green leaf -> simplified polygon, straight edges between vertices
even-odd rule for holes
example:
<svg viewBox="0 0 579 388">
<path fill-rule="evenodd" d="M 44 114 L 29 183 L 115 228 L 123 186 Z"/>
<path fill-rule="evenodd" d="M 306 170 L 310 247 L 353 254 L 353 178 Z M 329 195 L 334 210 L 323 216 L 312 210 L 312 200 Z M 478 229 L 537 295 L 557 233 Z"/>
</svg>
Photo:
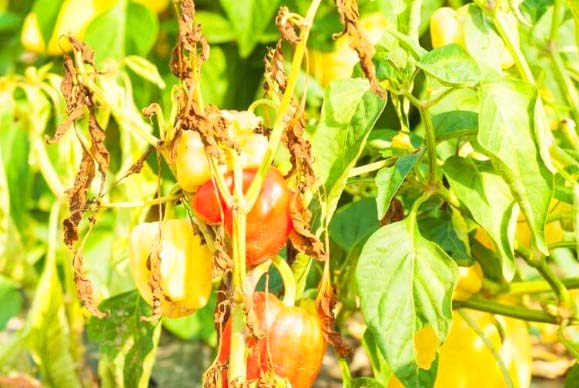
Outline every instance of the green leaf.
<svg viewBox="0 0 579 388">
<path fill-rule="evenodd" d="M 125 32 L 125 54 L 133 54 L 141 56 L 146 56 L 152 48 L 155 43 L 159 27 L 158 19 L 155 13 L 148 7 L 142 4 L 130 2 L 127 7 L 126 25 Z"/>
<path fill-rule="evenodd" d="M 468 52 L 476 61 L 480 66 L 483 73 L 491 70 L 496 74 L 502 73 L 501 64 L 501 55 L 498 54 L 504 49 L 504 43 L 500 37 L 493 28 L 492 24 L 483 14 L 481 8 L 473 4 L 468 6 L 468 11 L 465 16 L 464 27 L 464 35 L 465 45 Z"/>
<path fill-rule="evenodd" d="M 398 191 L 404 181 L 416 163 L 420 158 L 424 152 L 420 152 L 398 158 L 393 167 L 386 167 L 378 171 L 375 180 L 378 193 L 376 200 L 378 213 L 378 219 L 383 219 L 390 206 L 391 201 Z"/>
<path fill-rule="evenodd" d="M 369 330 L 365 330 L 362 340 L 362 344 L 370 360 L 373 372 L 374 377 L 381 381 L 385 383 L 389 381 L 392 375 L 392 371 L 388 364 L 382 355 L 375 336 L 373 331 Z"/>
<path fill-rule="evenodd" d="M 405 220 L 384 226 L 372 235 L 365 244 L 359 259 L 356 275 L 362 311 L 368 328 L 372 333 L 384 357 L 398 378 L 406 387 L 425 387 L 432 386 L 434 382 L 431 372 L 419 369 L 416 359 L 416 351 L 414 347 L 414 336 L 417 330 L 427 326 L 431 326 L 441 343 L 447 337 L 452 320 L 452 293 L 457 279 L 457 268 L 455 262 L 437 245 L 423 238 L 418 231 L 414 219 L 410 217 Z"/>
<path fill-rule="evenodd" d="M 368 377 L 361 377 L 353 379 L 350 382 L 350 387 L 353 388 L 385 388 L 385 385 L 381 384 L 377 379 Z"/>
<path fill-rule="evenodd" d="M 258 42 L 259 37 L 264 31 L 274 15 L 278 7 L 280 0 L 220 0 L 221 5 L 225 11 L 232 25 L 239 44 L 239 55 L 244 58 L 250 55 Z"/>
<path fill-rule="evenodd" d="M 206 37 L 209 44 L 216 44 L 228 42 L 235 40 L 237 36 L 233 27 L 229 20 L 220 14 L 215 12 L 199 11 L 195 15 L 195 19 L 197 23 L 201 24 L 203 33 Z M 213 54 L 212 50 L 211 54 Z"/>
<path fill-rule="evenodd" d="M 5 172 L 4 160 L 2 154 L 2 149 L 0 146 L 0 257 L 4 254 L 6 247 L 7 240 L 8 236 L 8 230 L 10 223 L 10 195 L 8 189 L 8 183 Z M 0 332 L 2 329 L 0 323 Z"/>
<path fill-rule="evenodd" d="M 579 364 L 576 363 L 567 373 L 567 375 L 565 379 L 564 388 L 571 388 L 579 386 Z"/>
<path fill-rule="evenodd" d="M 163 324 L 166 329 L 178 337 L 185 340 L 201 340 L 213 346 L 217 345 L 217 337 L 214 325 L 214 318 L 213 314 L 216 303 L 216 294 L 212 293 L 207 305 L 193 314 L 177 319 L 164 319 Z"/>
<path fill-rule="evenodd" d="M 535 121 L 535 108 L 536 92 L 528 83 L 513 81 L 503 81 L 494 83 L 484 83 L 481 88 L 480 95 L 481 105 L 479 115 L 479 130 L 477 140 L 499 173 L 508 184 L 530 227 L 533 236 L 534 244 L 542 253 L 548 254 L 543 230 L 547 215 L 549 203 L 553 193 L 553 177 L 540 156 L 540 152 L 536 144 L 534 135 Z"/>
<path fill-rule="evenodd" d="M 36 0 L 32 9 L 32 11 L 37 15 L 38 25 L 44 42 L 49 42 L 59 14 L 62 5 L 65 0 Z"/>
<path fill-rule="evenodd" d="M 116 5 L 93 20 L 87 27 L 85 38 L 86 43 L 95 50 L 97 64 L 110 57 L 120 62 L 127 55 L 133 55 L 146 56 L 155 43 L 159 27 L 157 18 L 153 11 L 141 4 L 133 2 L 119 1 Z"/>
<path fill-rule="evenodd" d="M 339 246 L 346 251 L 350 249 L 369 234 L 379 228 L 378 218 L 376 213 L 375 198 L 364 198 L 358 201 L 350 203 L 342 207 L 337 211 L 330 224 L 330 235 L 333 241 Z"/>
<path fill-rule="evenodd" d="M 0 306 L 3 306 L 0 310 L 0 332 L 4 330 L 9 319 L 18 314 L 22 307 L 22 296 L 18 289 L 18 285 L 13 281 L 1 275 L 0 276 Z"/>
<path fill-rule="evenodd" d="M 0 115 L 0 146 L 4 169 L 6 185 L 2 184 L 4 193 L 3 194 L 2 202 L 9 198 L 9 206 L 5 209 L 10 211 L 9 215 L 17 226 L 19 230 L 24 230 L 27 225 L 27 201 L 29 189 L 29 166 L 28 159 L 30 151 L 30 145 L 27 132 L 21 127 L 21 121 L 16 117 L 15 112 L 16 106 L 10 99 L 8 104 L 1 108 Z M 4 225 L 8 224 L 5 218 Z"/>
<path fill-rule="evenodd" d="M 42 375 L 42 382 L 48 386 L 67 388 L 80 388 L 81 384 L 75 372 L 76 366 L 71 354 L 70 331 L 66 315 L 63 294 L 56 269 L 56 263 L 54 257 L 46 259 L 45 267 L 37 287 L 24 330 L 28 346 Z"/>
<path fill-rule="evenodd" d="M 125 64 L 141 77 L 151 82 L 156 85 L 161 89 L 165 89 L 165 83 L 158 70 L 156 66 L 152 63 L 146 59 L 138 56 L 130 55 L 124 58 Z"/>
<path fill-rule="evenodd" d="M 90 340 L 98 344 L 101 357 L 114 361 L 115 368 L 113 372 L 116 383 L 123 387 L 136 387 L 143 388 L 147 387 L 161 330 L 161 323 L 151 323 L 142 321 L 141 317 L 150 314 L 150 308 L 140 296 L 136 290 L 115 296 L 104 301 L 98 308 L 102 311 L 109 311 L 109 316 L 104 319 L 90 317 L 87 327 L 87 332 Z"/>
<path fill-rule="evenodd" d="M 21 26 L 22 22 L 22 18 L 17 14 L 13 12 L 6 11 L 4 12 L 0 12 L 0 32 L 4 33 L 13 30 L 17 30 Z"/>
<path fill-rule="evenodd" d="M 326 216 L 329 220 L 336 208 L 340 196 L 345 187 L 350 169 L 354 167 L 358 158 L 363 150 L 368 136 L 376 121 L 385 107 L 386 101 L 382 99 L 371 91 L 368 82 L 362 79 L 343 79 L 332 82 L 327 88 L 319 123 L 311 139 L 317 177 L 323 182 L 326 205 Z"/>
<path fill-rule="evenodd" d="M 438 244 L 443 249 L 459 264 L 468 264 L 472 263 L 472 259 L 468 243 L 467 230 L 467 226 L 465 220 L 459 212 L 449 207 L 442 209 L 434 214 L 430 214 L 420 217 L 418 222 L 420 233 L 427 239 Z"/>
<path fill-rule="evenodd" d="M 450 44 L 433 50 L 424 55 L 416 65 L 425 71 L 429 75 L 440 81 L 442 84 L 457 86 L 476 86 L 480 80 L 480 75 L 477 64 L 469 54 L 458 44 Z"/>
<path fill-rule="evenodd" d="M 476 131 L 478 130 L 478 113 L 476 112 L 465 110 L 454 110 L 434 115 L 432 116 L 432 120 L 435 130 L 435 135 L 437 140 L 443 140 L 461 136 L 467 136 L 476 135 Z"/>
<path fill-rule="evenodd" d="M 446 160 L 443 168 L 451 189 L 463 206 L 467 208 L 475 221 L 486 231 L 496 247 L 501 260 L 503 277 L 509 281 L 513 277 L 515 269 L 515 260 L 513 252 L 514 228 L 516 221 L 516 214 L 512 211 L 515 202 L 507 184 L 496 173 L 488 163 L 477 163 L 471 159 L 454 156 Z"/>
</svg>

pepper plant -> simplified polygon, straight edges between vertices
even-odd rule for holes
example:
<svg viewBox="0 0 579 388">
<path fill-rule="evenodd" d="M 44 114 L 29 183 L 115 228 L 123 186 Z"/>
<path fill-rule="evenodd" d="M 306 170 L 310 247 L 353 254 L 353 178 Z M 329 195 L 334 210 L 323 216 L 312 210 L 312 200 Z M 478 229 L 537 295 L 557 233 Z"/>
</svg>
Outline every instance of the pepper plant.
<svg viewBox="0 0 579 388">
<path fill-rule="evenodd" d="M 579 8 L 573 0 L 531 1 L 405 1 L 303 0 L 260 2 L 175 0 L 171 7 L 163 2 L 117 0 L 88 2 L 36 0 L 1 4 L 0 33 L 17 31 L 1 47 L 19 60 L 0 59 L 0 157 L 0 299 L 6 307 L 0 308 L 0 385 L 26 382 L 58 387 L 105 386 L 148 386 L 163 331 L 185 339 L 199 338 L 214 346 L 213 358 L 195 386 L 315 386 L 325 353 L 337 359 L 343 387 L 530 387 L 531 375 L 531 334 L 554 327 L 569 359 L 579 356 L 577 322 L 579 187 L 578 87 Z M 369 371 L 361 376 L 351 370 L 352 345 L 363 351 Z M 576 367 L 570 370 L 566 384 L 578 385 Z M 87 363 L 87 355 L 96 355 L 97 365 Z"/>
</svg>

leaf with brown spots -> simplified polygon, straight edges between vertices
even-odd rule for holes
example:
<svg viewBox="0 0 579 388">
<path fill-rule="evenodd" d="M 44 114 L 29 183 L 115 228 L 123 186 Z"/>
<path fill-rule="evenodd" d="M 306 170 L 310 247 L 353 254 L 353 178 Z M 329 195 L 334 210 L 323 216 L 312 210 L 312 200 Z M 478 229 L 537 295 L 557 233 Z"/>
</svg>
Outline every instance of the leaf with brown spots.
<svg viewBox="0 0 579 388">
<path fill-rule="evenodd" d="M 376 76 L 375 69 L 372 59 L 374 52 L 374 48 L 362 32 L 358 24 L 359 14 L 357 0 L 335 0 L 336 5 L 340 16 L 340 21 L 344 26 L 343 32 L 333 37 L 335 38 L 346 33 L 349 38 L 349 44 L 352 49 L 356 51 L 360 60 L 360 64 L 367 79 L 369 80 L 372 91 L 381 97 L 386 99 L 386 93 L 380 87 Z"/>
<path fill-rule="evenodd" d="M 287 81 L 287 75 L 285 71 L 281 40 L 276 43 L 275 48 L 269 48 L 265 58 L 264 89 L 266 94 L 275 101 L 280 101 L 285 90 Z"/>
</svg>

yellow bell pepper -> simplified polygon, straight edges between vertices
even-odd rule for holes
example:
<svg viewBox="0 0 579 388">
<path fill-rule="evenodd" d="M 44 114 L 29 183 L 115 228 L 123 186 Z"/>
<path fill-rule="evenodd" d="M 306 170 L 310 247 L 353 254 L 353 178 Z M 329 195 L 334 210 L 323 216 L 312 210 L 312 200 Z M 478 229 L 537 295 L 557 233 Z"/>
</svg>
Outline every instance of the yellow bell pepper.
<svg viewBox="0 0 579 388">
<path fill-rule="evenodd" d="M 157 251 L 160 258 L 160 285 L 163 292 L 161 306 L 163 317 L 176 318 L 188 315 L 207 304 L 211 292 L 212 254 L 200 235 L 195 233 L 189 220 L 176 219 L 163 222 L 143 223 L 134 228 L 131 234 L 129 247 L 130 269 L 135 283 L 139 291 L 148 304 L 152 304 L 153 298 L 151 287 L 149 283 L 150 269 L 150 255 Z"/>
</svg>

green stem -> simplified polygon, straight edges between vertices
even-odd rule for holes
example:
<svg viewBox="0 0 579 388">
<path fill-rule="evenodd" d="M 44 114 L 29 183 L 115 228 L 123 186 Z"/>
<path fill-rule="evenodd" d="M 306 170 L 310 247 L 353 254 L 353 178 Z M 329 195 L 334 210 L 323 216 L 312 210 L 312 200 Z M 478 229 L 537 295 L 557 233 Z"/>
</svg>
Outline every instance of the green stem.
<svg viewBox="0 0 579 388">
<path fill-rule="evenodd" d="M 302 23 L 299 42 L 296 46 L 289 75 L 284 93 L 274 123 L 267 149 L 262 162 L 247 192 L 245 205 L 246 209 L 251 209 L 255 203 L 260 192 L 267 171 L 273 161 L 282 137 L 291 103 L 300 73 L 303 60 L 307 47 L 307 42 L 313 21 L 321 0 L 313 0 Z"/>
<path fill-rule="evenodd" d="M 419 30 L 421 14 L 421 9 L 423 4 L 423 0 L 413 0 L 410 7 L 410 10 L 408 26 L 408 36 L 417 43 L 419 39 Z"/>
<path fill-rule="evenodd" d="M 397 158 L 389 158 L 386 159 L 353 168 L 349 171 L 348 178 L 356 177 L 357 176 L 379 170 L 383 168 L 392 166 L 395 162 Z"/>
<path fill-rule="evenodd" d="M 553 324 L 558 324 L 562 321 L 560 318 L 548 314 L 540 310 L 534 310 L 519 306 L 507 305 L 492 301 L 479 298 L 473 298 L 463 301 L 453 301 L 453 309 L 467 308 L 501 315 L 528 321 L 548 323 Z M 579 321 L 572 322 L 576 325 Z"/>
<path fill-rule="evenodd" d="M 533 85 L 536 84 L 533 74 L 525 58 L 518 45 L 514 43 L 512 36 L 514 36 L 509 29 L 508 23 L 505 17 L 506 15 L 496 8 L 491 12 L 495 22 L 494 23 L 502 39 L 514 60 L 516 65 L 524 80 Z"/>
<path fill-rule="evenodd" d="M 38 167 L 48 186 L 56 198 L 61 197 L 65 193 L 65 189 L 47 153 L 45 145 L 40 136 L 31 136 L 32 147 L 38 160 Z"/>
<path fill-rule="evenodd" d="M 437 163 L 436 144 L 436 140 L 434 127 L 432 121 L 431 115 L 428 107 L 421 104 L 418 108 L 425 127 L 426 138 L 427 152 L 429 172 L 428 182 L 431 184 L 436 182 L 437 178 L 436 173 Z"/>
<path fill-rule="evenodd" d="M 287 262 L 279 256 L 275 256 L 272 260 L 274 265 L 280 274 L 284 285 L 284 296 L 283 301 L 286 306 L 294 306 L 296 298 L 296 283 L 295 278 L 291 269 Z"/>
<path fill-rule="evenodd" d="M 539 265 L 535 267 L 538 271 L 544 278 L 553 290 L 564 308 L 570 309 L 574 309 L 572 300 L 569 292 L 563 283 L 552 270 L 547 261 L 543 259 L 539 264 Z"/>
<path fill-rule="evenodd" d="M 503 375 L 505 383 L 508 388 L 513 388 L 514 386 L 508 370 L 499 352 L 496 348 L 477 324 L 466 312 L 461 309 L 457 311 L 459 314 L 465 321 L 476 333 L 490 351 L 495 359 Z"/>
<path fill-rule="evenodd" d="M 559 341 L 561 342 L 572 355 L 575 359 L 579 359 L 579 350 L 575 345 L 573 342 L 569 341 L 565 335 L 564 331 L 567 326 L 567 324 L 565 323 L 560 325 L 557 332 Z"/>
<path fill-rule="evenodd" d="M 242 179 L 242 168 L 236 157 L 234 157 L 234 192 L 232 212 L 233 216 L 233 231 L 232 235 L 233 255 L 233 259 L 234 263 L 232 280 L 233 290 L 233 295 L 231 317 L 232 325 L 228 380 L 231 386 L 235 386 L 235 380 L 239 383 L 244 383 L 246 379 L 246 359 L 247 353 L 245 339 L 245 333 L 246 319 L 244 306 L 246 296 L 244 290 L 244 284 L 246 277 L 246 218 L 247 214 L 240 204 L 243 200 Z"/>
<path fill-rule="evenodd" d="M 552 291 L 552 287 L 547 281 L 543 280 L 536 280 L 534 281 L 514 282 L 505 287 L 498 292 L 501 293 L 503 292 L 511 295 L 532 294 L 548 292 Z M 579 278 L 573 277 L 574 278 L 560 279 L 566 289 L 575 289 L 579 288 Z"/>
<path fill-rule="evenodd" d="M 145 201 L 125 201 L 121 202 L 101 203 L 100 206 L 104 208 L 126 208 L 143 207 L 147 207 L 168 202 L 173 202 L 177 201 L 183 197 L 180 195 L 172 195 L 174 196 L 169 196 L 158 198 L 153 199 Z"/>
<path fill-rule="evenodd" d="M 571 114 L 573 118 L 576 122 L 579 122 L 579 98 L 576 87 L 574 86 L 573 82 L 565 68 L 561 55 L 555 41 L 551 41 L 550 46 L 551 57 L 554 71 L 556 77 L 567 102 L 570 108 Z"/>
</svg>

